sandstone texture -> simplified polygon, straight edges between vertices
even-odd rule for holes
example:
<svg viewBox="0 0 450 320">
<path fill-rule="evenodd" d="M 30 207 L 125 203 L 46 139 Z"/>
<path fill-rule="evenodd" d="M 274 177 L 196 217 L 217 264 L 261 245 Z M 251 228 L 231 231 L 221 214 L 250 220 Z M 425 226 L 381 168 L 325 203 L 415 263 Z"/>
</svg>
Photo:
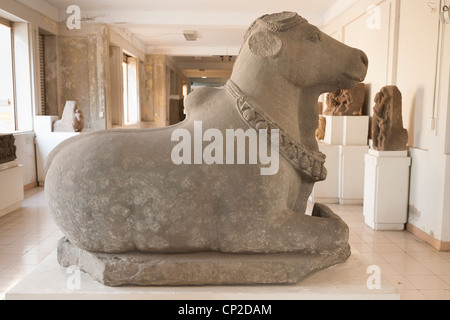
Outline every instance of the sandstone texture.
<svg viewBox="0 0 450 320">
<path fill-rule="evenodd" d="M 400 90 L 395 86 L 386 86 L 376 95 L 375 99 L 374 114 L 372 122 L 372 129 L 373 149 L 380 151 L 403 151 L 407 149 L 408 135 L 408 131 L 403 127 L 402 108 L 402 96 Z"/>
<path fill-rule="evenodd" d="M 15 143 L 14 145 L 15 140 L 14 136 L 11 134 L 5 135 L 1 135 L 0 133 L 0 164 L 6 163 L 9 162 L 16 160 L 16 148 Z"/>
<path fill-rule="evenodd" d="M 324 113 L 324 115 L 333 116 L 362 116 L 362 110 L 365 97 L 365 86 L 362 82 L 350 89 L 340 89 L 328 94 L 327 97 L 327 109 Z"/>
<path fill-rule="evenodd" d="M 260 285 L 283 284 L 296 284 L 314 273 L 343 262 L 350 256 L 349 247 L 337 250 L 332 254 L 268 254 L 264 255 L 248 254 L 237 255 L 212 252 L 207 253 L 165 254 L 124 253 L 120 254 L 90 253 L 71 244 L 67 239 L 63 237 L 58 246 L 58 261 L 63 267 L 77 266 L 84 272 L 88 273 L 93 279 L 105 285 L 114 287 L 125 285 L 152 286 L 219 285 Z"/>
</svg>

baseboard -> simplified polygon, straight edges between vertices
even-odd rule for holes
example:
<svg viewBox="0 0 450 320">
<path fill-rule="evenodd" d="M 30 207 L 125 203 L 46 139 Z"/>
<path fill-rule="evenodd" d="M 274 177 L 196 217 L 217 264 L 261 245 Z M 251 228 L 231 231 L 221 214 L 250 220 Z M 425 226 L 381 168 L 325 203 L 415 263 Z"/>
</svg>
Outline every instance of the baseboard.
<svg viewBox="0 0 450 320">
<path fill-rule="evenodd" d="M 338 198 L 334 198 L 330 197 L 331 198 L 321 197 L 312 197 L 312 195 L 309 199 L 309 202 L 313 203 L 330 204 L 339 204 L 339 200 Z"/>
<path fill-rule="evenodd" d="M 21 208 L 21 202 L 19 202 L 1 210 L 0 211 L 0 217 L 6 216 L 8 214 L 17 210 Z"/>
<path fill-rule="evenodd" d="M 32 182 L 34 183 L 31 183 L 27 185 L 24 186 L 24 191 L 27 191 L 34 188 L 38 186 L 38 183 L 36 182 Z"/>
<path fill-rule="evenodd" d="M 434 238 L 434 237 L 428 234 L 422 230 L 413 225 L 409 223 L 407 223 L 407 231 L 408 231 L 420 239 L 426 242 L 432 246 L 436 249 L 440 251 L 450 251 L 450 242 L 444 242 Z"/>
<path fill-rule="evenodd" d="M 346 199 L 340 198 L 339 200 L 339 204 L 342 205 L 357 205 L 361 206 L 364 205 L 364 199 Z"/>
</svg>

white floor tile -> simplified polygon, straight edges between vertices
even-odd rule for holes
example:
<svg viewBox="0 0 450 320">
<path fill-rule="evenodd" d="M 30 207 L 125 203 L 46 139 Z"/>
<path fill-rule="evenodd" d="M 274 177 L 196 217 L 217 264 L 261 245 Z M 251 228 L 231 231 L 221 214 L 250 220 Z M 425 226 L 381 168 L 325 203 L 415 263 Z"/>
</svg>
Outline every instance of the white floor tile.
<svg viewBox="0 0 450 320">
<path fill-rule="evenodd" d="M 450 290 L 419 290 L 430 300 L 450 300 Z"/>
<path fill-rule="evenodd" d="M 435 275 L 406 275 L 405 278 L 413 284 L 416 289 L 423 290 L 441 290 L 450 289 L 449 285 Z"/>
<path fill-rule="evenodd" d="M 417 289 L 415 286 L 402 275 L 398 274 L 393 274 L 395 275 L 385 275 L 385 276 L 390 283 L 396 288 L 399 290 L 412 290 Z"/>
<path fill-rule="evenodd" d="M 438 275 L 450 275 L 450 262 L 427 261 L 423 261 L 422 264 L 423 265 L 435 274 Z"/>
<path fill-rule="evenodd" d="M 400 295 L 402 300 L 417 301 L 424 300 L 428 300 L 426 296 L 419 290 L 399 290 Z"/>
<path fill-rule="evenodd" d="M 438 275 L 438 277 L 442 280 L 448 285 L 450 286 L 450 275 Z"/>
</svg>

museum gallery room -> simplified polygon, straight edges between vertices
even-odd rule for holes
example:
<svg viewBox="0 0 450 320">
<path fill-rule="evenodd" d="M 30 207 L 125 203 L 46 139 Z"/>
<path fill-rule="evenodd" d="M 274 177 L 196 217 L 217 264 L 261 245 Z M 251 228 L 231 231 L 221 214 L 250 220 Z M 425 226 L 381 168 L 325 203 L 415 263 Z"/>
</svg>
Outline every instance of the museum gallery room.
<svg viewBox="0 0 450 320">
<path fill-rule="evenodd" d="M 191 307 L 186 303 L 174 311 L 181 315 L 276 314 L 270 304 L 257 304 L 257 300 L 450 300 L 450 0 L 260 0 L 256 1 L 177 0 L 0 0 L 0 300 L 253 300 L 245 305 L 224 303 L 221 308 Z"/>
</svg>

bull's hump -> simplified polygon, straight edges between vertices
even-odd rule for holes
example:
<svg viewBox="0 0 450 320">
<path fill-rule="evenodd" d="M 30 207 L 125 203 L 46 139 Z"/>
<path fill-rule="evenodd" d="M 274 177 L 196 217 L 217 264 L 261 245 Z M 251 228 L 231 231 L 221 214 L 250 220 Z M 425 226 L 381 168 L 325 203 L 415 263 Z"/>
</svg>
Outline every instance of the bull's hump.
<svg viewBox="0 0 450 320">
<path fill-rule="evenodd" d="M 188 111 L 194 111 L 206 106 L 210 108 L 211 104 L 216 104 L 220 103 L 220 96 L 226 91 L 221 88 L 202 87 L 194 90 L 193 92 L 188 95 L 185 102 L 185 106 Z"/>
</svg>

